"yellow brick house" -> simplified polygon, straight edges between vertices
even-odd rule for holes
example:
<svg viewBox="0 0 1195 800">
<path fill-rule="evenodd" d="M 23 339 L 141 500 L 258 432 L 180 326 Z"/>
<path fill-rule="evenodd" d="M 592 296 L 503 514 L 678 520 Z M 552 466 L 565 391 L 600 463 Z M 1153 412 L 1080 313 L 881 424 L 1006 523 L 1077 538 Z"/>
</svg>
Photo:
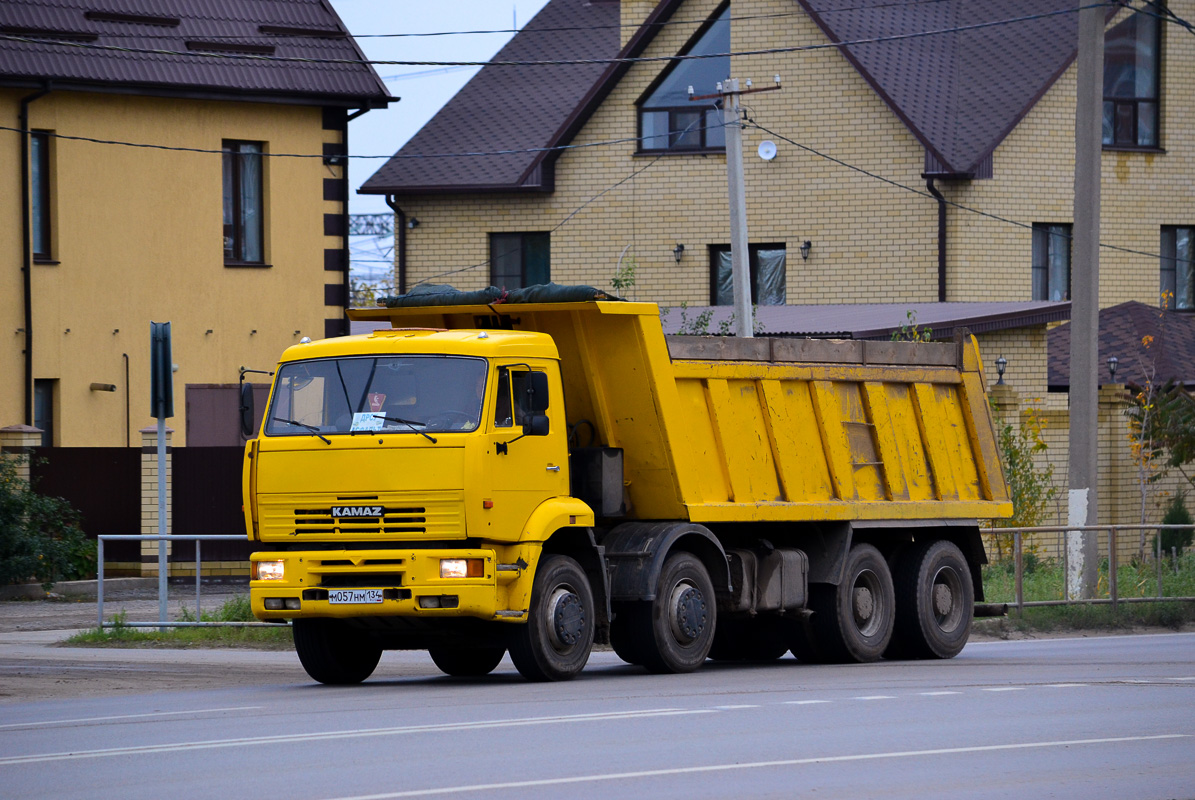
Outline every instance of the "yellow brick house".
<svg viewBox="0 0 1195 800">
<path fill-rule="evenodd" d="M 1070 0 L 902 3 L 879 0 L 550 0 L 543 10 L 422 129 L 364 184 L 361 192 L 383 194 L 396 212 L 395 288 L 402 292 L 423 281 L 468 289 L 551 280 L 604 287 L 631 258 L 636 267 L 632 297 L 693 310 L 728 305 L 729 241 L 725 140 L 715 99 L 716 83 L 730 77 L 775 90 L 745 95 L 744 159 L 753 300 L 762 307 L 891 304 L 903 318 L 905 309 L 1004 303 L 996 315 L 1036 321 L 1025 327 L 1006 322 L 981 336 L 991 383 L 998 354 L 1010 362 L 1006 382 L 1023 397 L 1066 407 L 1065 394 L 1048 395 L 1046 327 L 1065 317 L 1070 285 L 1078 5 Z M 1195 18 L 1194 0 L 1175 0 L 1137 10 L 1112 4 L 1106 28 L 1100 306 L 1137 302 L 1158 306 L 1161 293 L 1171 292 L 1180 308 L 1195 308 L 1195 193 L 1195 37 L 1179 22 Z M 945 317 L 933 311 L 945 331 L 971 312 Z M 809 330 L 788 316 L 778 332 Z"/>
</svg>

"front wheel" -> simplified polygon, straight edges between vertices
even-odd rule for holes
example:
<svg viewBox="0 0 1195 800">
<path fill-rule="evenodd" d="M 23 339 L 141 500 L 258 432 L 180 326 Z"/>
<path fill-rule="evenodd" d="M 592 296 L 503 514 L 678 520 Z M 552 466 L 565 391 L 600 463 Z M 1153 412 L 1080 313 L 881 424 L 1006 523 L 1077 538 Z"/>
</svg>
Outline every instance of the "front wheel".
<svg viewBox="0 0 1195 800">
<path fill-rule="evenodd" d="M 445 674 L 456 677 L 479 677 L 489 674 L 498 666 L 506 652 L 506 648 L 501 646 L 483 647 L 464 647 L 447 645 L 429 648 L 429 653 L 436 666 Z"/>
<path fill-rule="evenodd" d="M 346 624 L 337 619 L 295 619 L 292 628 L 292 634 L 297 653 L 304 668 L 311 678 L 321 683 L 335 685 L 357 684 L 365 680 L 372 674 L 380 659 L 381 648 L 371 643 L 360 633 L 355 634 Z"/>
<path fill-rule="evenodd" d="M 635 635 L 642 648 L 643 664 L 653 673 L 682 673 L 694 671 L 705 661 L 713 642 L 716 622 L 716 610 L 714 588 L 707 570 L 699 559 L 687 552 L 677 552 L 667 558 L 662 568 L 654 602 L 636 605 L 631 621 Z"/>
<path fill-rule="evenodd" d="M 547 555 L 540 560 L 535 576 L 527 623 L 516 626 L 511 636 L 509 650 L 512 661 L 522 676 L 533 681 L 554 681 L 571 679 L 581 672 L 588 660 L 594 640 L 596 611 L 592 593 L 587 576 L 575 559 L 561 555 Z"/>
</svg>

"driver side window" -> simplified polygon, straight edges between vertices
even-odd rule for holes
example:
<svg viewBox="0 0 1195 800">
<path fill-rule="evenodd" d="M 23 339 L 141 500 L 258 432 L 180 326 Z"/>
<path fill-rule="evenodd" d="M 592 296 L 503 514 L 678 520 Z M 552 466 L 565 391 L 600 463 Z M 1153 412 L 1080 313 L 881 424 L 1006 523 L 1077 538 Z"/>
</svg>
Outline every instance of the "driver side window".
<svg viewBox="0 0 1195 800">
<path fill-rule="evenodd" d="M 526 413 L 527 369 L 513 370 L 505 367 L 499 369 L 494 423 L 496 427 L 506 427 L 519 426 L 523 424 Z"/>
</svg>

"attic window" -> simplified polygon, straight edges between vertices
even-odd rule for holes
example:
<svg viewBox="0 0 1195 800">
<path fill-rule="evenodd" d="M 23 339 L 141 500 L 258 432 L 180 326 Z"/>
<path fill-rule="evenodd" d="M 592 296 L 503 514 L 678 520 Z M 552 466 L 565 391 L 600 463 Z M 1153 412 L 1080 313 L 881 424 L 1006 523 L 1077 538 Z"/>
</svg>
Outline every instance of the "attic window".
<svg viewBox="0 0 1195 800">
<path fill-rule="evenodd" d="M 678 62 L 665 73 L 649 91 L 639 108 L 640 151 L 694 151 L 725 150 L 725 139 L 720 104 L 713 100 L 693 102 L 689 100 L 688 87 L 693 87 L 695 95 L 707 95 L 715 92 L 717 83 L 727 77 L 730 71 L 730 56 L 716 56 L 730 51 L 729 7 L 726 6 L 699 31 L 695 42 L 680 55 L 711 55 L 715 57 L 685 59 Z"/>
<path fill-rule="evenodd" d="M 67 31 L 16 26 L 0 26 L 0 34 L 4 34 L 29 38 L 38 39 L 80 42 L 93 42 L 98 39 L 98 35 L 93 33 L 74 31 Z"/>
<path fill-rule="evenodd" d="M 347 32 L 335 29 L 320 29 L 270 25 L 261 25 L 257 28 L 259 33 L 268 35 L 285 36 L 294 36 L 318 38 L 341 39 L 346 38 Z"/>
<path fill-rule="evenodd" d="M 141 14 L 103 11 L 85 11 L 84 17 L 89 20 L 94 21 L 152 25 L 170 27 L 178 27 L 180 23 L 180 18 Z"/>
<path fill-rule="evenodd" d="M 1109 147 L 1156 148 L 1160 145 L 1159 126 L 1160 25 L 1151 12 L 1133 14 L 1106 34 L 1104 60 L 1103 145 Z"/>
<path fill-rule="evenodd" d="M 188 40 L 186 44 L 187 49 L 192 51 L 222 52 L 261 55 L 273 55 L 275 51 L 274 45 L 258 45 L 242 43 L 194 41 Z"/>
</svg>

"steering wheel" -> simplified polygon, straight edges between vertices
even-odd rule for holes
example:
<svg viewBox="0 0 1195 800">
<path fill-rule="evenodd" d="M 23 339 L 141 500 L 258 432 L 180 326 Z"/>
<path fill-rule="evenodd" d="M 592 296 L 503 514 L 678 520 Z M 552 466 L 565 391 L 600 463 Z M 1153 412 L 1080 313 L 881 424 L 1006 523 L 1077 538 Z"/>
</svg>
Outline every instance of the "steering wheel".
<svg viewBox="0 0 1195 800">
<path fill-rule="evenodd" d="M 428 429 L 447 430 L 466 430 L 476 424 L 473 416 L 467 413 L 453 410 L 440 411 L 428 418 L 426 425 Z"/>
</svg>

